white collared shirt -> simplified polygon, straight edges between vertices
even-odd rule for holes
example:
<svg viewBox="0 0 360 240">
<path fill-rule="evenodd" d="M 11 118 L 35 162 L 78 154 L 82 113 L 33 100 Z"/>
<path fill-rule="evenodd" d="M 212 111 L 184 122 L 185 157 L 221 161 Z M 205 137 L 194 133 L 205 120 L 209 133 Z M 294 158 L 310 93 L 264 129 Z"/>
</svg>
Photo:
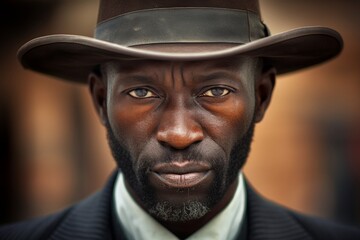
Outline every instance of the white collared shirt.
<svg viewBox="0 0 360 240">
<path fill-rule="evenodd" d="M 178 238 L 171 232 L 164 227 L 147 213 L 135 202 L 126 189 L 123 174 L 119 171 L 114 190 L 115 205 L 117 218 L 122 226 L 125 236 L 130 240 L 152 240 L 156 239 L 177 240 Z M 233 198 L 227 206 L 216 216 L 205 225 L 187 238 L 187 240 L 204 239 L 216 239 L 220 240 L 227 239 L 235 239 L 239 233 L 241 224 L 243 223 L 245 208 L 245 188 L 242 173 L 239 173 L 239 183 Z"/>
</svg>

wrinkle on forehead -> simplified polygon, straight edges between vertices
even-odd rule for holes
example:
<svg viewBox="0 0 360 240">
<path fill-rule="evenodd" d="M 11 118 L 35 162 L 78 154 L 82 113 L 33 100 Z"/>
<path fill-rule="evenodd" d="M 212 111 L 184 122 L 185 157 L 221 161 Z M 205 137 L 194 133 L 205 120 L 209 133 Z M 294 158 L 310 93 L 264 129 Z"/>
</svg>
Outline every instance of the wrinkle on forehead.
<svg viewBox="0 0 360 240">
<path fill-rule="evenodd" d="M 171 62 L 171 80 L 172 86 L 176 86 L 177 84 L 181 83 L 182 86 L 187 86 L 185 74 L 186 69 L 184 69 L 184 66 L 186 62 Z M 163 74 L 164 77 L 166 75 L 166 71 L 164 71 Z M 193 78 L 193 76 L 190 77 Z"/>
<path fill-rule="evenodd" d="M 190 68 L 190 69 L 197 66 L 201 66 L 204 73 L 208 73 L 212 71 L 223 70 L 233 71 L 240 74 L 240 78 L 245 80 L 243 84 L 254 86 L 254 81 L 258 78 L 262 71 L 262 62 L 259 58 L 240 56 L 235 56 L 235 57 L 212 60 L 200 61 L 174 61 L 142 60 L 120 61 L 113 61 L 105 63 L 101 65 L 101 72 L 105 79 L 116 79 L 118 74 L 121 72 L 134 73 L 144 71 L 144 64 L 151 64 L 150 67 L 160 69 L 159 66 L 162 66 L 161 75 L 165 75 L 167 66 L 171 66 L 171 76 L 173 85 L 175 84 L 177 77 L 174 71 L 179 70 L 179 76 L 183 85 L 186 85 L 185 75 L 185 71 Z M 153 74 L 156 74 L 156 71 L 152 71 Z M 192 73 L 192 78 L 194 77 L 194 73 Z"/>
</svg>

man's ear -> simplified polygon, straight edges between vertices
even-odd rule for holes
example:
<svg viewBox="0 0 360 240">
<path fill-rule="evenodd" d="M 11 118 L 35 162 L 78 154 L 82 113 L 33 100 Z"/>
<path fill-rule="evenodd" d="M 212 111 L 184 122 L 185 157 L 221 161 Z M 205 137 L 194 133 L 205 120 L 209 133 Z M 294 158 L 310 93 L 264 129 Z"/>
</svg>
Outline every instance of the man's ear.
<svg viewBox="0 0 360 240">
<path fill-rule="evenodd" d="M 257 80 L 256 78 L 255 89 L 256 99 L 255 118 L 255 122 L 260 122 L 263 118 L 271 100 L 273 90 L 275 86 L 276 78 L 276 70 L 275 68 L 271 68 L 261 73 L 261 74 Z"/>
<path fill-rule="evenodd" d="M 95 73 L 91 73 L 88 78 L 89 86 L 89 88 L 94 105 L 97 113 L 99 117 L 102 124 L 105 125 L 107 121 L 107 113 L 106 100 L 107 92 L 105 82 L 100 74 Z"/>
</svg>

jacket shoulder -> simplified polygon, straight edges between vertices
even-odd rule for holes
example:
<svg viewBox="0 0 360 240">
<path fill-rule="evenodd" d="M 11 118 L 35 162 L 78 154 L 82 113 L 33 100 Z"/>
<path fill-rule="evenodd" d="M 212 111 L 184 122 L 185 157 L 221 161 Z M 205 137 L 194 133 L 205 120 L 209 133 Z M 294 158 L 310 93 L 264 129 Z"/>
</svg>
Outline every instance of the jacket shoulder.
<svg viewBox="0 0 360 240">
<path fill-rule="evenodd" d="M 47 239 L 61 222 L 63 218 L 67 215 L 71 208 L 68 208 L 57 213 L 46 216 L 24 221 L 2 226 L 0 228 L 0 240 L 36 240 Z"/>
<path fill-rule="evenodd" d="M 117 174 L 116 170 L 110 178 L 108 182 L 103 189 L 62 211 L 55 214 L 36 219 L 5 226 L 0 228 L 0 239 L 11 240 L 34 240 L 55 239 L 60 240 L 85 239 L 99 239 L 97 240 L 111 239 L 113 233 L 111 217 L 112 209 L 112 191 Z"/>
<path fill-rule="evenodd" d="M 248 230 L 250 239 L 255 240 L 273 239 L 282 240 L 305 240 L 360 240 L 360 229 L 355 227 L 349 227 L 323 219 L 309 216 L 301 214 L 286 207 L 275 203 L 263 197 L 258 193 L 247 183 L 247 206 Z"/>
<path fill-rule="evenodd" d="M 290 213 L 303 227 L 307 231 L 312 235 L 314 239 L 342 240 L 360 240 L 360 228 L 358 227 L 345 225 L 328 220 L 310 216 L 305 215 L 289 211 Z"/>
</svg>

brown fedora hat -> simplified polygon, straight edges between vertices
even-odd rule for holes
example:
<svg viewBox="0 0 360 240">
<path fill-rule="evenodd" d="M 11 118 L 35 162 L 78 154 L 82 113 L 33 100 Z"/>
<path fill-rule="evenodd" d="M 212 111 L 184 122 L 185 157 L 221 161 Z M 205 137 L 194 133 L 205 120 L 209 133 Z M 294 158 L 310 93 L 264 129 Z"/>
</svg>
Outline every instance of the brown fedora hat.
<svg viewBox="0 0 360 240">
<path fill-rule="evenodd" d="M 76 82 L 85 83 L 90 72 L 101 63 L 117 60 L 134 60 L 145 59 L 183 61 L 203 60 L 227 57 L 238 55 L 261 57 L 265 59 L 276 68 L 279 74 L 289 72 L 320 63 L 335 56 L 341 51 L 343 43 L 340 34 L 333 30 L 323 27 L 304 27 L 270 36 L 268 29 L 261 20 L 258 0 L 199 0 L 195 1 L 181 0 L 100 0 L 99 16 L 94 38 L 76 35 L 66 35 L 62 34 L 46 36 L 34 39 L 23 45 L 18 52 L 19 59 L 23 66 L 33 70 Z"/>
</svg>

